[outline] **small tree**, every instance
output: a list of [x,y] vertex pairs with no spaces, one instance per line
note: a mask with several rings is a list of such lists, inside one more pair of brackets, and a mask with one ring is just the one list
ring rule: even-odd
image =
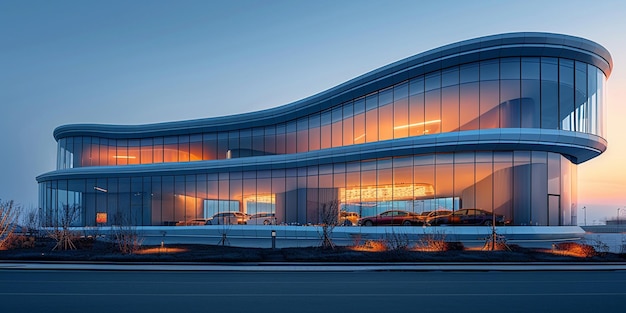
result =
[[511,251],[511,249],[508,244],[505,236],[497,233],[494,226],[494,228],[492,228],[492,232],[489,236],[485,238],[485,243],[482,249],[483,250],[493,251],[500,250],[506,250]]
[[126,217],[119,212],[114,215],[113,220],[113,224],[112,228],[114,235],[116,246],[121,253],[126,254],[132,254],[139,250],[143,240],[140,236],[136,226],[133,223],[131,219]]
[[29,236],[36,237],[36,238],[41,236],[40,232],[41,228],[39,215],[38,212],[34,211],[35,210],[30,210],[29,212],[24,215],[22,222],[23,224],[26,228]]
[[81,209],[80,205],[74,204],[72,205],[63,205],[59,212],[58,216],[50,233],[49,236],[56,241],[56,244],[52,250],[72,250],[76,249],[74,242],[78,236],[71,227],[79,218]]
[[321,240],[321,247],[325,249],[334,249],[335,245],[332,239],[332,235],[334,228],[338,225],[339,217],[339,212],[338,210],[339,204],[338,200],[333,200],[323,204],[319,211],[321,224],[322,228]]
[[21,206],[15,205],[13,200],[3,202],[5,201],[0,200],[0,247],[3,247],[5,243],[11,236],[15,228],[16,224],[15,224],[18,219],[21,210]]

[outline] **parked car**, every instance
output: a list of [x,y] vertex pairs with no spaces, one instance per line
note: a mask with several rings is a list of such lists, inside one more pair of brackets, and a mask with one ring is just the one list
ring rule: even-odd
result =
[[210,221],[210,225],[225,225],[238,224],[240,225],[247,224],[249,217],[247,214],[240,212],[235,211],[233,212],[222,212],[214,214]]
[[276,224],[276,220],[275,213],[274,213],[260,212],[262,213],[257,213],[250,216],[250,218],[247,222],[247,224],[258,225],[274,225]]
[[419,218],[419,214],[407,211],[399,210],[389,210],[373,216],[364,217],[358,220],[358,225],[368,226],[383,225],[402,225],[406,226],[417,225],[423,224]]
[[359,214],[355,212],[341,211],[339,215],[338,225],[348,226],[352,226],[357,225],[360,216]]
[[419,218],[424,224],[428,220],[438,216],[444,216],[449,215],[453,213],[453,211],[449,210],[435,210],[431,211],[426,211],[421,213]]
[[[494,216],[493,218],[492,212],[480,209],[460,209],[448,215],[438,216],[433,217],[426,220],[426,224],[431,225],[488,225],[486,226],[492,225]],[[505,223],[504,216],[496,214],[495,219],[496,225],[504,225]]]
[[181,221],[177,222],[176,225],[177,226],[195,226],[210,225],[211,219],[191,219],[193,220]]

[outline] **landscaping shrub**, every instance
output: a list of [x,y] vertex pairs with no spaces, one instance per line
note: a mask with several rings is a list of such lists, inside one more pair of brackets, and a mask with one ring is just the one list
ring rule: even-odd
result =
[[35,246],[35,238],[32,236],[17,235],[14,232],[6,237],[6,239],[4,242],[3,247],[9,250],[14,249],[23,248],[21,249],[32,248]]
[[558,251],[562,251],[571,254],[579,256],[588,258],[597,255],[596,251],[593,246],[576,242],[563,242],[554,245],[554,249]]
[[446,241],[446,234],[436,232],[434,233],[425,234],[421,236],[416,245],[415,250],[429,252],[436,252],[455,251],[464,250],[464,245],[460,242],[452,242]]

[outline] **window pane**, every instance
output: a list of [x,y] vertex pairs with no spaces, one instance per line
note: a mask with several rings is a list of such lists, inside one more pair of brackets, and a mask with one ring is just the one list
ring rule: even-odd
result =
[[331,133],[332,135],[331,126],[331,122],[332,120],[331,115],[331,111],[326,111],[321,114],[321,148],[323,149],[330,148],[332,145],[332,140]]
[[557,59],[553,58],[542,58],[541,63],[541,127],[549,129],[559,129],[558,110],[559,103],[558,96],[558,66]]
[[373,142],[378,141],[378,95],[374,94],[366,97],[366,142]]
[[408,88],[408,83],[403,83],[394,87],[394,102],[393,106],[394,116],[394,138],[402,138],[408,136],[409,113]]
[[309,117],[309,149],[310,151],[319,150],[320,148],[320,115],[318,114],[314,114]]
[[190,161],[198,161],[203,160],[203,149],[202,134],[196,134],[190,136],[190,140],[189,149],[190,153],[189,157]]
[[587,65],[584,63],[576,61],[575,66],[575,99],[576,131],[581,132],[587,132],[588,107],[587,100]]
[[189,152],[189,136],[187,135],[182,135],[184,136],[179,136],[178,151],[178,162],[189,162],[190,158],[189,157],[190,153]]
[[411,80],[409,88],[410,95],[409,102],[409,123],[407,127],[409,131],[409,136],[420,136],[424,134],[424,92],[423,94],[424,86],[424,80],[422,76],[421,78],[417,79]]
[[354,128],[353,109],[353,105],[351,102],[343,105],[343,145],[352,145],[354,141]]
[[442,115],[441,122],[442,132],[451,132],[459,130],[459,85],[453,85],[442,89]]
[[522,77],[521,98],[521,126],[525,128],[540,128],[540,85],[539,74],[540,64],[538,58],[522,58],[522,69],[521,73]]
[[520,97],[520,80],[500,80],[500,128],[519,128],[521,121],[521,106],[522,100]]
[[500,99],[499,92],[499,81],[496,80],[486,81],[481,80],[480,85],[480,129],[499,128],[499,103]]
[[331,114],[332,124],[332,146],[337,147],[342,146],[343,142],[343,133],[342,126],[343,122],[342,117],[343,113],[341,105],[340,106],[332,110]]
[[461,101],[460,110],[460,130],[474,130],[479,129],[479,82],[474,82],[472,83],[468,83],[460,85],[460,97]]
[[308,139],[309,141],[308,127],[309,129],[308,122],[308,118],[307,117],[303,118],[302,118],[297,121],[297,152],[304,152],[309,151],[309,144]]
[[361,98],[356,100],[354,104],[354,144],[363,143],[365,142],[365,99]]

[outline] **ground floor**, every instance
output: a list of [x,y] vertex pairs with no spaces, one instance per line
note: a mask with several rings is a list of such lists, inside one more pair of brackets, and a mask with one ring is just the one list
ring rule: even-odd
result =
[[299,167],[285,168],[278,163],[273,169],[241,170],[230,168],[205,168],[193,171],[177,170],[142,171],[131,174],[119,173],[113,168],[97,175],[83,175],[68,179],[53,179],[39,182],[39,193],[41,217],[45,226],[53,226],[65,217],[64,208],[74,208],[78,211],[71,223],[75,226],[109,226],[117,223],[120,216],[133,225],[144,226],[160,226],[189,225],[189,221],[208,220],[221,212],[240,212],[250,214],[271,213],[276,218],[271,224],[286,225],[315,225],[323,222],[325,209],[334,205],[337,213],[359,218],[377,215],[392,209],[421,214],[438,210],[457,211],[464,209],[478,209],[473,211],[494,213],[512,226],[561,226],[576,225],[577,198],[576,167],[571,161],[559,154],[540,151],[465,151],[467,152],[421,154],[325,164],[311,164],[304,162]]

